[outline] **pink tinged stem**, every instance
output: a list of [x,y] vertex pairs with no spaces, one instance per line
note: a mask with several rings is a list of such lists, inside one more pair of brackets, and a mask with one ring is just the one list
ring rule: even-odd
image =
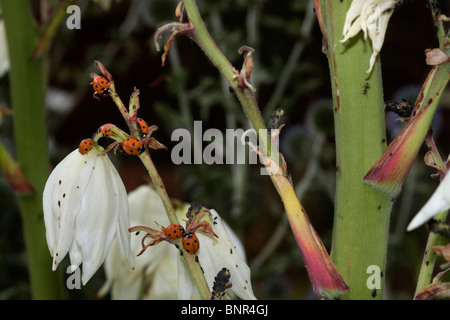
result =
[[379,160],[373,165],[364,178],[364,181],[380,191],[387,193],[392,197],[396,197],[400,192],[404,181],[415,159],[430,128],[431,122],[437,107],[438,101],[437,97],[445,87],[450,77],[449,74],[434,93],[428,93],[432,82],[436,77],[437,68],[435,66],[428,76],[417,100],[408,122],[406,126],[392,143],[387,148]]
[[328,299],[336,299],[349,290],[349,288],[332,262],[322,242],[310,222],[303,207],[302,207],[292,186],[287,177],[279,175],[271,177],[283,201],[288,217],[293,234],[301,251],[305,265],[316,295],[321,298]]
[[0,142],[0,169],[4,174],[12,190],[19,193],[26,194],[34,194],[34,189],[27,180],[24,175],[19,165],[11,156],[4,146]]

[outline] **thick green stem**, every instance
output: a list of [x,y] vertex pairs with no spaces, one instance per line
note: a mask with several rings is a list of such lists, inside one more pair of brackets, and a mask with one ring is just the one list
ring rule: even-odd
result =
[[[321,1],[321,8],[328,47],[328,54],[334,105],[336,144],[337,161],[336,168],[336,199],[331,258],[346,282],[351,287],[347,299],[382,299],[383,292],[386,258],[391,200],[389,196],[372,188],[363,182],[363,178],[369,169],[381,155],[386,147],[386,140],[381,72],[379,62],[377,62],[370,76],[365,73],[368,68],[372,49],[369,41],[364,41],[362,33],[345,44],[340,43],[345,18],[350,2],[346,1]],[[371,275],[380,278],[380,283],[368,281]]]
[[29,1],[2,0],[1,2],[9,48],[11,93],[14,113],[14,134],[17,160],[26,178],[35,191],[34,195],[17,195],[22,215],[23,229],[29,265],[29,272],[33,299],[58,299],[62,297],[62,289],[60,273],[51,271],[52,262],[46,242],[42,206],[42,194],[49,171],[49,165],[47,153],[47,138],[45,122],[45,95],[47,82],[44,58],[31,59],[32,53],[38,43],[38,39]]

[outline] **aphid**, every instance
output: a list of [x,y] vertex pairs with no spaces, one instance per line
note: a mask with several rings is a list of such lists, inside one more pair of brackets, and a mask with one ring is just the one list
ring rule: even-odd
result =
[[363,87],[363,95],[367,95],[367,93],[370,88],[370,84],[366,82]]
[[83,155],[89,152],[92,148],[94,144],[92,139],[85,139],[81,141],[79,147],[79,152]]

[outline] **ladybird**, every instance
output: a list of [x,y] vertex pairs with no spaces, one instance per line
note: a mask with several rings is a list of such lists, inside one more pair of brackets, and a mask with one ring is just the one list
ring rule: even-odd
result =
[[109,81],[105,78],[100,76],[96,76],[93,80],[92,84],[95,91],[93,95],[94,98],[99,99],[98,96],[100,96],[104,97],[108,95],[109,91],[110,85]]
[[121,151],[127,154],[132,155],[139,155],[144,150],[143,143],[142,141],[135,138],[129,138],[125,140],[124,140],[121,145]]
[[138,118],[137,121],[139,125],[140,133],[141,137],[144,138],[145,138],[148,132],[149,127],[145,120]]
[[181,225],[177,224],[171,224],[164,229],[164,231],[167,237],[168,237],[171,239],[178,239],[182,237],[185,233],[184,229]]
[[116,127],[114,126],[116,125],[110,123],[106,124],[100,127],[98,131],[104,135],[114,135],[114,132],[110,130],[112,127]]
[[194,254],[198,251],[200,243],[197,237],[194,233],[189,233],[189,232],[185,234],[182,240],[183,246],[184,249],[189,253]]
[[94,144],[92,139],[85,139],[83,140],[82,140],[79,146],[79,152],[83,155],[89,152],[92,148]]

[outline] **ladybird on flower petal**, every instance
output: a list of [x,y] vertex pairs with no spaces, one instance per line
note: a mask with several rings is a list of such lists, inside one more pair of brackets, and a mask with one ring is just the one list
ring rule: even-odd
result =
[[89,152],[92,148],[94,144],[93,140],[91,139],[86,139],[82,140],[79,146],[79,152],[83,155]]
[[185,234],[185,230],[184,229],[181,225],[177,224],[171,224],[164,229],[164,232],[168,238],[173,239],[178,239],[182,237]]
[[183,243],[183,247],[188,253],[195,254],[199,249],[199,245],[200,245],[199,241],[197,237],[194,233],[186,233],[183,238],[182,243]]

